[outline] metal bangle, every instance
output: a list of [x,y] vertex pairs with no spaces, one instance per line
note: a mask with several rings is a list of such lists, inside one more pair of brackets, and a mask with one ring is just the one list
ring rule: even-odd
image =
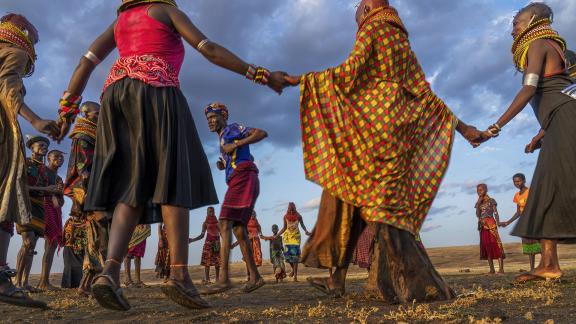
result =
[[540,77],[538,74],[534,73],[529,73],[524,76],[523,86],[529,86],[538,87]]
[[207,44],[210,42],[208,39],[203,39],[205,40],[200,41],[197,46],[196,49],[199,51]]
[[83,56],[90,61],[95,65],[97,65],[102,62],[101,61],[93,52],[89,51]]

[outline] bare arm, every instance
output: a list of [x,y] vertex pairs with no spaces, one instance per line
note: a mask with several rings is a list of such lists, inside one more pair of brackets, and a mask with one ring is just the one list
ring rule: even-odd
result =
[[[82,56],[77,66],[74,71],[67,88],[68,93],[75,96],[81,96],[85,88],[90,77],[96,66],[92,61]],[[116,46],[114,35],[114,29],[116,21],[110,25],[107,30],[96,39],[91,45],[89,49],[99,60],[104,60],[112,51]],[[69,122],[60,119],[58,123],[60,128],[60,134],[58,137],[58,142],[62,140],[67,134],[69,132],[70,126]]]
[[267,132],[253,127],[250,131],[248,136],[233,143],[226,144],[222,146],[222,150],[226,153],[230,153],[239,147],[259,142],[268,136]]
[[[248,72],[249,64],[244,61],[233,53],[227,49],[214,42],[210,41],[200,48],[199,51],[207,60],[214,64],[244,76]],[[208,38],[191,22],[186,14],[177,8],[165,5],[162,9],[166,10],[174,28],[192,47],[197,48],[200,42]],[[281,93],[286,84],[284,77],[286,74],[282,72],[273,72],[269,80],[268,86],[277,92]]]
[[497,225],[498,224],[500,223],[498,209],[497,211],[497,207],[495,204],[494,209],[494,214]]
[[[523,110],[536,93],[537,87],[529,85],[524,85],[515,98],[505,113],[498,119],[497,123],[500,127],[504,127],[507,124],[519,113]],[[547,50],[546,40],[536,40],[530,47],[528,54],[528,65],[525,71],[525,74],[536,74],[541,77],[544,71],[544,66]]]
[[303,219],[301,215],[299,215],[299,222],[301,226],[306,234],[306,235],[310,235],[309,231],[307,230],[303,221]]
[[283,228],[278,232],[279,233],[275,235],[276,237],[280,236],[286,231],[287,227],[287,223],[285,219],[284,218],[283,224]]
[[507,225],[512,223],[520,217],[521,215],[520,207],[518,206],[517,205],[517,210],[513,217],[509,220],[505,222]]
[[202,227],[202,231],[201,234],[194,238],[189,239],[189,243],[191,243],[199,240],[203,238],[204,238],[206,230],[207,230],[207,226],[205,222],[204,222]]
[[[82,95],[83,92],[90,77],[96,66],[93,62],[82,56],[70,80],[67,91],[74,95]],[[107,29],[104,33],[103,33],[90,45],[89,50],[99,58],[97,59],[104,60],[116,47],[114,36],[114,29],[116,22],[115,20]]]

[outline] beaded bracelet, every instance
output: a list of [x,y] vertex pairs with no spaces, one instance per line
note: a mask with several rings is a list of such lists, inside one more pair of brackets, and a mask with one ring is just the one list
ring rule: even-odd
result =
[[262,67],[258,67],[253,65],[249,65],[248,69],[245,75],[247,79],[252,81],[258,84],[264,85],[268,85],[270,75],[270,71]]
[[69,124],[73,122],[80,111],[79,108],[82,98],[81,96],[77,96],[73,95],[67,91],[65,91],[59,102],[60,107],[58,112],[60,120],[61,120]]

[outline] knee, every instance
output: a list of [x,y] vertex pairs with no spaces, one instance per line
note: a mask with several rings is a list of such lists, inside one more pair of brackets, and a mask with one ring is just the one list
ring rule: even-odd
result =
[[246,234],[245,228],[242,226],[237,226],[233,229],[235,237],[236,235],[237,240],[242,241],[240,240],[245,240],[247,235]]
[[24,252],[28,255],[34,255],[36,254],[35,250],[36,240],[31,238],[27,238],[23,240],[23,247],[22,245]]

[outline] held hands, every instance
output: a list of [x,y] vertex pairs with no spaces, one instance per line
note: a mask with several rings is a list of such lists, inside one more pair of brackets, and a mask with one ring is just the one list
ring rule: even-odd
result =
[[458,129],[461,134],[469,143],[471,145],[475,148],[479,146],[480,146],[480,144],[488,140],[476,127],[466,125],[464,126],[463,126]]
[[301,76],[292,76],[288,75],[284,77],[286,81],[290,86],[298,86],[300,83]]
[[54,140],[56,140],[57,139],[60,132],[59,128],[56,122],[51,120],[37,119],[36,119],[31,122],[32,125],[37,131],[47,135]]
[[289,85],[285,78],[289,75],[285,72],[279,71],[274,71],[276,72],[271,72],[269,77],[267,86],[273,90],[280,95],[283,91],[283,89]]
[[68,133],[70,129],[71,125],[71,124],[61,119],[59,119],[57,123],[57,126],[59,129],[57,134],[59,134],[56,138],[57,143],[59,144]]

